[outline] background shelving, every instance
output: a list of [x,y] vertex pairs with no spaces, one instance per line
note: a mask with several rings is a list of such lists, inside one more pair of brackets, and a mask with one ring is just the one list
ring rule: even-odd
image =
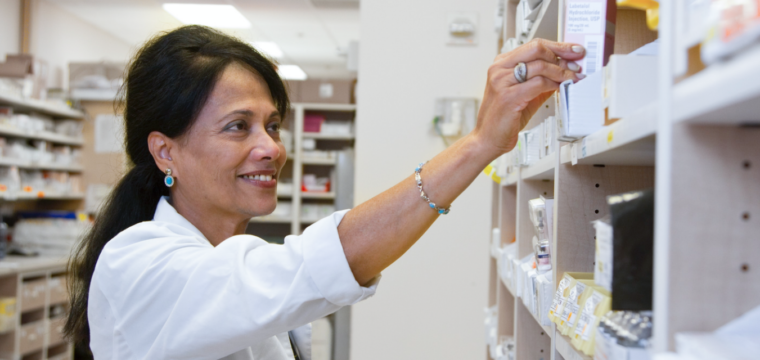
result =
[[5,94],[0,94],[0,105],[10,106],[19,112],[37,112],[57,118],[81,119],[85,116],[82,112],[71,108],[63,104],[57,104],[34,99],[26,99]]
[[[760,45],[753,45],[732,58],[677,81],[670,70],[661,70],[658,103],[643,104],[637,111],[575,142],[557,144],[555,154],[512,172],[493,185],[492,227],[500,229],[500,246],[516,243],[518,259],[533,252],[531,241],[533,229],[528,217],[527,201],[542,195],[554,197],[552,253],[552,276],[554,289],[564,272],[593,272],[596,235],[590,222],[607,215],[606,196],[630,191],[654,188],[657,172],[655,255],[654,322],[653,355],[674,350],[673,334],[684,331],[711,331],[760,304],[760,273],[751,270],[760,266],[760,249],[750,239],[760,233],[760,223],[753,214],[760,213],[760,75],[755,68],[760,59]],[[497,309],[497,336],[514,337],[516,359],[592,359],[573,348],[568,337],[556,332],[556,326],[544,327],[515,294],[509,283],[499,277],[499,259],[490,258],[488,305]],[[636,48],[636,39],[650,41],[659,36],[655,33],[634,34],[645,15],[637,10],[618,8],[615,52],[624,54]],[[561,30],[565,0],[545,0],[528,38],[562,39]],[[671,48],[675,15],[666,5],[660,12],[660,66],[671,63],[676,49]],[[507,0],[500,49],[506,39],[515,37],[516,1]]]
[[[66,287],[66,258],[45,257],[23,258],[9,256],[0,261],[0,295],[17,298],[15,329],[0,335],[0,357],[11,359],[53,359],[58,360],[71,359],[74,350],[62,335],[63,314],[68,304],[68,296]],[[74,210],[81,209],[84,196],[81,190],[64,193],[53,193],[41,188],[34,188],[22,182],[20,191],[16,193],[8,183],[3,184],[0,199],[5,211],[26,210],[46,210],[55,209]],[[36,113],[48,116],[56,121],[69,119],[83,121],[85,116],[83,112],[70,108],[64,104],[58,104],[32,99],[25,99],[0,94],[0,106],[10,106],[15,114]],[[80,148],[84,145],[84,139],[46,131],[30,132],[3,124],[0,128],[0,136],[25,140],[41,140],[49,143]],[[80,182],[84,167],[78,164],[33,161],[2,156],[0,160],[0,167],[13,169],[54,171],[77,174]]]

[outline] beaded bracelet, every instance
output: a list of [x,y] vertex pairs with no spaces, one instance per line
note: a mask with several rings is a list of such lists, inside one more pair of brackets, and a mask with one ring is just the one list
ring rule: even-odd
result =
[[445,208],[439,207],[433,202],[429,198],[425,193],[422,187],[422,181],[420,173],[424,165],[427,164],[427,160],[425,163],[420,163],[415,169],[415,178],[417,186],[420,191],[420,195],[423,200],[427,202],[430,208],[438,212],[438,214],[445,215],[449,213],[451,207]]

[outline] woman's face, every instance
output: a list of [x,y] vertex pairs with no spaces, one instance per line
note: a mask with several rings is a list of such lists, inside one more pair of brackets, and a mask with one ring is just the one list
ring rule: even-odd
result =
[[266,83],[260,76],[235,62],[226,68],[218,80],[200,114],[187,133],[177,140],[178,148],[172,152],[176,169],[176,185],[172,189],[172,198],[181,197],[183,201],[191,203],[198,211],[213,211],[246,218],[269,214],[276,208],[276,189],[278,178],[287,158],[284,146],[280,139],[279,134],[282,119],[275,106]]

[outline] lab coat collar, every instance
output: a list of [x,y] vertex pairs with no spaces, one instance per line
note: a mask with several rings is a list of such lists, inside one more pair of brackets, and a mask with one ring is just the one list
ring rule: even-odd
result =
[[179,226],[192,232],[202,239],[208,242],[208,239],[191,223],[176,211],[174,207],[169,202],[169,196],[162,196],[155,211],[153,221],[170,223]]

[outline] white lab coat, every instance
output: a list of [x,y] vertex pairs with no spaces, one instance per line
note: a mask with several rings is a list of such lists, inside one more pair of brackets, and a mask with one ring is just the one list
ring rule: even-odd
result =
[[336,228],[347,211],[337,212],[307,228],[301,236],[287,236],[284,245],[270,244],[257,237],[249,235],[232,236],[214,248],[199,230],[183,217],[163,197],[158,204],[153,221],[142,222],[125,230],[108,242],[98,260],[89,291],[88,316],[91,335],[90,347],[96,359],[217,359],[278,360],[293,359],[286,331],[296,330],[296,343],[304,358],[310,359],[310,328],[304,326],[341,308],[367,298],[375,293],[379,276],[366,287],[359,286],[349,268]]

